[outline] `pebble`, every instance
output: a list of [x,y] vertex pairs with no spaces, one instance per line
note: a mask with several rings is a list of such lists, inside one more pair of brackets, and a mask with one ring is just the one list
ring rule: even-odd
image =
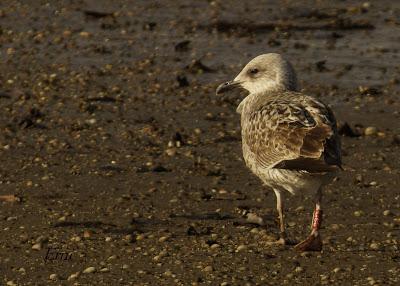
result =
[[367,136],[375,135],[377,132],[377,128],[375,127],[370,126],[370,127],[365,128],[364,133]]
[[256,214],[252,213],[248,213],[246,218],[247,222],[255,224],[262,225],[264,224],[264,222],[262,218]]
[[7,281],[6,285],[9,286],[15,286],[18,284],[16,284],[12,281]]
[[321,280],[327,280],[328,278],[328,276],[323,274],[321,275],[320,276]]
[[10,221],[17,220],[17,216],[9,216],[11,217],[7,217],[6,221]]
[[297,273],[301,273],[305,271],[304,270],[302,267],[298,266],[295,268],[295,272]]
[[169,148],[165,151],[167,155],[172,157],[176,155],[176,149],[174,148]]
[[247,246],[245,245],[240,245],[236,248],[236,252],[242,251],[247,249]]
[[215,249],[220,248],[220,245],[216,243],[212,244],[210,247],[211,249]]
[[374,242],[370,244],[369,247],[374,250],[379,250],[381,247],[382,246],[378,243]]
[[86,38],[90,36],[90,33],[85,31],[83,31],[78,34],[82,37],[85,37]]
[[78,272],[71,274],[67,279],[68,281],[73,280],[77,278],[78,278],[78,277],[80,274],[80,272]]
[[213,267],[211,266],[207,266],[203,268],[203,271],[206,272],[212,272],[213,271]]
[[90,267],[86,268],[83,272],[85,274],[93,273],[97,270],[96,269],[95,267]]
[[58,279],[58,275],[56,274],[51,274],[49,277],[50,280],[54,280],[54,281]]
[[384,216],[388,216],[392,214],[390,210],[385,210],[383,213]]
[[170,238],[168,236],[164,236],[159,238],[159,242],[164,242],[168,240]]
[[365,213],[363,211],[359,210],[360,211],[355,211],[354,214],[354,216],[359,217],[363,215]]
[[133,235],[129,234],[125,236],[124,239],[126,241],[130,243],[136,242],[135,241],[135,237]]
[[105,268],[101,268],[100,271],[101,272],[109,272],[109,270],[106,266]]
[[86,238],[90,238],[92,235],[90,231],[86,230],[85,230],[83,234],[83,237]]
[[337,273],[343,270],[339,267],[337,267],[333,269],[334,274],[335,273]]
[[37,251],[42,249],[42,243],[37,243],[33,245],[32,248],[33,250],[37,250]]
[[145,239],[145,235],[144,234],[140,234],[136,236],[136,240],[139,241]]
[[250,232],[251,233],[256,234],[260,232],[258,228],[252,228]]
[[89,119],[85,120],[86,123],[92,125],[96,124],[97,120],[94,118]]
[[219,285],[222,286],[229,286],[229,283],[227,282],[223,282]]

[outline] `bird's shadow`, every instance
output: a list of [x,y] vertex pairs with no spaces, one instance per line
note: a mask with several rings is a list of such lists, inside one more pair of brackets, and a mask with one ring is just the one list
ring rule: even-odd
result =
[[159,231],[161,230],[177,234],[181,233],[189,233],[193,222],[203,222],[203,227],[207,226],[207,222],[216,221],[228,221],[235,226],[266,227],[275,226],[275,218],[270,214],[262,215],[263,224],[252,223],[240,216],[217,212],[209,212],[205,213],[187,213],[170,215],[167,219],[147,218],[135,218],[123,225],[119,225],[98,220],[94,221],[66,221],[54,223],[51,227],[58,228],[70,228],[90,230],[106,233],[123,235],[135,233],[141,233]]

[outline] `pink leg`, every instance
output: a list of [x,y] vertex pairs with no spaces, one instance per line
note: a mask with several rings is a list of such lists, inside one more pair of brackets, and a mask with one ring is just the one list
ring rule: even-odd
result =
[[295,246],[295,249],[301,251],[320,251],[322,248],[322,242],[321,237],[319,233],[319,231],[322,221],[321,199],[322,195],[321,190],[320,188],[317,192],[316,197],[316,202],[315,209],[313,213],[313,216],[311,228],[311,233],[309,237]]

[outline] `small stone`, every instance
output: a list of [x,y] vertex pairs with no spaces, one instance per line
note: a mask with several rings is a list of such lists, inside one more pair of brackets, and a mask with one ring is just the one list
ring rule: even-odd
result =
[[375,127],[371,127],[373,126],[365,128],[364,133],[367,136],[375,135],[377,132],[377,128]]
[[239,245],[236,250],[236,252],[242,251],[247,249],[247,246],[245,245]]
[[129,234],[125,236],[124,235],[124,240],[130,243],[136,242],[135,241],[135,237],[133,235]]
[[229,286],[229,283],[227,282],[223,282],[219,285],[222,286]]
[[360,211],[355,211],[354,214],[354,216],[359,217],[363,215],[365,213],[363,211],[359,210]]
[[91,232],[87,230],[85,230],[83,234],[83,237],[86,238],[90,238],[91,236]]
[[295,272],[297,273],[301,273],[305,271],[304,270],[302,267],[298,266],[295,268]]
[[328,278],[328,276],[323,274],[321,275],[320,276],[321,280],[327,280]]
[[6,285],[9,286],[15,286],[18,284],[16,284],[12,281],[7,281]]
[[161,260],[162,256],[160,255],[156,255],[158,256],[153,257],[153,260],[157,262]]
[[168,277],[172,276],[174,274],[169,270],[168,270],[164,272],[164,275]]
[[216,249],[220,248],[220,245],[216,243],[212,244],[210,247],[212,249]]
[[92,125],[96,124],[97,120],[94,118],[90,118],[92,119],[87,119],[85,122],[88,124]]
[[109,269],[106,267],[102,268],[101,267],[100,272],[109,272]]
[[252,213],[248,213],[246,218],[247,222],[260,225],[264,225],[264,222],[262,218],[256,214]]
[[252,228],[250,231],[250,233],[256,234],[260,232],[258,228]]
[[144,234],[140,234],[136,236],[136,240],[139,241],[145,239],[145,235]]
[[376,283],[375,279],[372,277],[367,277],[368,283],[371,285],[375,285]]
[[168,148],[165,152],[167,155],[172,157],[176,155],[176,149],[174,148]]
[[67,279],[68,281],[73,280],[77,278],[78,278],[78,277],[80,274],[80,272],[78,272],[71,274]]
[[54,281],[58,279],[58,275],[56,274],[51,274],[49,277],[49,279]]
[[86,268],[83,272],[85,274],[93,273],[97,270],[96,269],[95,267],[90,267]]
[[205,266],[207,267],[203,268],[203,271],[206,272],[212,272],[213,271],[213,267],[211,266]]
[[333,269],[333,272],[336,273],[340,272],[343,270],[339,267],[337,267]]
[[105,241],[108,242],[112,241],[112,237],[107,237],[106,236]]
[[382,246],[378,243],[374,242],[370,244],[369,247],[374,250],[379,250],[381,247]]
[[90,33],[85,31],[82,31],[82,33],[81,31],[79,35],[82,37],[88,38],[90,35]]
[[388,216],[392,214],[390,210],[385,210],[383,213],[384,216]]
[[42,249],[42,243],[37,243],[32,246],[32,250],[37,250],[37,251]]
[[159,238],[159,242],[164,242],[170,238],[168,236],[164,236]]
[[122,269],[128,269],[129,267],[129,265],[125,264],[123,264],[122,267]]

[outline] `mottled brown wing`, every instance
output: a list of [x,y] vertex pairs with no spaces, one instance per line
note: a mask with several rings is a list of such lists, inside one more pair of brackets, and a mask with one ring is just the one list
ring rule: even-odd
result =
[[243,125],[243,136],[244,142],[255,156],[257,162],[261,167],[270,168],[274,167],[279,168],[303,170],[314,172],[321,172],[328,171],[335,167],[324,160],[324,155],[326,143],[335,135],[335,131],[327,116],[327,109],[324,105],[317,102],[308,109],[303,102],[281,101],[268,102],[252,112],[244,120]]

